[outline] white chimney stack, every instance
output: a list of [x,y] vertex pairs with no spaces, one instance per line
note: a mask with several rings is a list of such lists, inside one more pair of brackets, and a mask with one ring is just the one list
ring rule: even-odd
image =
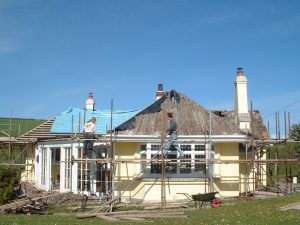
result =
[[93,110],[94,112],[95,108],[95,103],[93,97],[93,93],[89,93],[88,99],[86,101],[86,110]]
[[247,82],[247,78],[245,77],[243,72],[243,68],[237,68],[237,76],[235,82],[235,112],[237,116],[239,127],[242,129],[249,129],[250,127],[250,118],[248,104]]
[[164,97],[165,92],[164,94],[163,88],[163,84],[158,84],[158,89],[156,93],[156,100],[160,99],[163,95]]

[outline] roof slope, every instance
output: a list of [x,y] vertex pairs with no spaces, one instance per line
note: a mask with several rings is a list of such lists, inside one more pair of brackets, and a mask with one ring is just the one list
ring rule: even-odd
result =
[[252,133],[255,139],[259,139],[264,140],[270,139],[270,136],[268,131],[262,119],[259,111],[258,110],[254,110],[256,111],[253,111],[253,117],[252,115],[253,121],[253,131]]
[[[167,93],[162,97],[151,105],[147,107],[132,118],[116,128],[119,134],[130,135],[158,135],[162,131],[166,130],[168,125],[167,116],[167,112],[173,112],[175,120],[177,121],[179,128],[179,135],[207,135],[209,131],[210,112],[192,100],[180,93],[176,93],[174,90],[169,93]],[[211,112],[211,135],[232,135],[243,134],[243,132],[239,129],[237,125],[232,123],[226,119]]]
[[[77,108],[69,108],[69,109],[56,116],[55,121],[51,128],[51,133],[82,133],[84,126],[84,122],[87,121],[93,117],[97,118],[96,127],[96,133],[101,134],[107,133],[110,128],[111,110],[95,110],[97,111],[79,109]],[[113,111],[112,116],[112,126],[115,127],[119,125],[133,116],[137,114],[140,110],[122,111]]]
[[[270,137],[268,131],[258,110],[253,110],[252,117],[251,117],[253,120],[253,132],[251,132],[251,133],[255,139],[265,140],[270,139]],[[221,110],[217,111],[212,111],[217,115],[225,118],[229,121],[233,123],[237,123],[237,119],[235,111],[231,110],[230,111],[224,110]]]
[[29,142],[36,141],[39,139],[51,139],[56,138],[56,135],[50,133],[50,130],[54,122],[55,118],[52,118],[31,130],[22,135],[17,138],[15,140]]
[[[169,124],[167,117],[167,113],[172,111],[179,126],[179,135],[209,135],[209,123],[211,115],[211,135],[237,135],[245,133],[237,127],[234,111],[213,111],[211,112],[179,92],[174,95],[170,93],[166,94],[158,100],[153,103],[142,110],[122,111],[113,111],[113,128],[114,126],[120,135],[159,135],[161,131],[165,131]],[[32,141],[64,138],[69,137],[75,133],[82,133],[84,117],[88,120],[93,116],[97,118],[96,129],[98,133],[106,133],[110,126],[110,110],[94,111],[87,111],[75,108],[71,108],[66,111],[51,119],[16,139],[24,141]],[[256,139],[268,139],[269,137],[267,130],[260,116],[259,111],[253,111],[253,134]]]
[[[96,129],[97,133],[106,133],[110,126],[110,111],[108,110],[94,111],[84,110],[76,108],[69,108],[69,109],[38,126],[26,133],[17,138],[18,141],[34,142],[36,141],[43,140],[58,139],[69,138],[75,134],[73,133],[77,133],[81,134],[83,130],[83,126],[84,122],[88,120],[92,117],[97,117]],[[130,118],[134,115],[140,111],[138,110],[134,110],[130,111],[113,111],[113,127],[117,126]]]

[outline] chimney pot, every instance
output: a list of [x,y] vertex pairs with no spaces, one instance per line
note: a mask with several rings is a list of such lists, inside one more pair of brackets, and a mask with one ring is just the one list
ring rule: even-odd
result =
[[163,88],[163,84],[158,84],[158,88],[156,94],[156,100],[160,99],[164,94]]
[[88,99],[86,101],[86,110],[93,110],[94,112],[95,108],[95,103],[93,98],[93,94],[91,91],[88,96]]
[[158,91],[163,91],[163,84],[158,84]]
[[237,75],[239,76],[243,76],[243,68],[237,68]]

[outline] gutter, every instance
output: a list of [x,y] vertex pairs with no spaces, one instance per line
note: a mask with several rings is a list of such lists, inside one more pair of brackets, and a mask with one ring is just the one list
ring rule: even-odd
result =
[[[114,141],[121,142],[153,142],[158,143],[156,142],[161,141],[161,136],[157,135],[117,135],[114,139]],[[212,135],[211,138],[212,142],[217,143],[225,143],[223,142],[230,143],[234,142],[236,143],[240,143],[245,142],[245,135]],[[195,142],[208,142],[209,136],[201,135],[179,135],[177,140],[182,143],[186,142],[190,143]]]

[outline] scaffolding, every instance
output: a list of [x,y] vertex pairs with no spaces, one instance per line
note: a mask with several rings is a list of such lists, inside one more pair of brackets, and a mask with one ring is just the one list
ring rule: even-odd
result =
[[[213,165],[218,164],[226,164],[237,163],[246,166],[246,195],[250,194],[250,182],[253,186],[252,189],[254,193],[258,184],[263,184],[261,177],[268,172],[263,166],[269,164],[274,164],[276,169],[279,163],[286,165],[286,188],[285,193],[288,193],[288,165],[295,163],[299,163],[299,159],[293,159],[288,157],[288,143],[295,142],[294,140],[289,140],[288,135],[286,121],[286,112],[285,115],[285,139],[280,139],[279,115],[276,114],[276,134],[279,133],[277,139],[265,140],[255,140],[253,134],[250,138],[246,132],[244,143],[246,147],[246,158],[235,160],[217,160],[212,157],[212,149],[211,145],[213,141],[211,133],[211,110],[210,113],[210,124],[205,135],[205,143],[209,143],[208,152],[208,157],[204,159],[191,159],[177,160],[165,158],[165,145],[164,126],[162,123],[161,134],[161,146],[159,151],[150,159],[115,159],[115,145],[118,141],[117,134],[112,126],[113,116],[113,99],[111,102],[111,111],[110,126],[107,134],[100,139],[95,139],[95,141],[103,143],[103,148],[100,152],[100,155],[95,155],[91,158],[83,158],[82,143],[84,140],[79,133],[80,127],[73,131],[73,117],[72,120],[72,132],[70,137],[58,139],[60,140],[50,139],[53,141],[69,141],[71,144],[71,150],[69,156],[65,161],[60,161],[60,163],[65,163],[70,166],[78,164],[78,174],[77,194],[83,194],[90,191],[95,187],[97,192],[104,194],[107,200],[104,204],[109,206],[111,211],[114,204],[120,201],[124,193],[128,191],[133,184],[147,168],[148,165],[154,164],[160,164],[161,176],[160,175],[161,189],[161,208],[165,209],[167,204],[166,197],[166,164],[178,164],[182,165],[194,163],[195,164],[204,164],[206,169],[205,188],[209,192],[215,191],[214,188]],[[17,159],[22,156],[24,152],[30,150],[34,156],[34,146],[37,142],[27,141],[18,141],[11,138],[8,140],[0,142],[0,149],[7,160],[12,160],[8,163],[2,163],[2,165],[13,166],[19,166],[29,168],[24,174],[29,173],[34,169],[34,163],[17,163]],[[144,167],[139,174],[135,175],[132,179],[119,195],[115,196],[115,192],[116,166],[125,163],[139,164],[144,163]],[[284,143],[286,152],[284,159],[279,159],[277,154],[276,159],[261,159],[259,152],[254,149],[267,145]],[[20,154],[11,158],[11,151],[14,147],[19,148]],[[75,190],[72,186],[73,182],[72,168],[70,170],[70,178],[69,182],[70,190]],[[74,147],[78,149],[78,157],[74,157],[73,151]],[[248,177],[248,169],[252,170],[252,177]],[[8,157],[4,151],[8,149],[10,153]],[[100,208],[97,208],[89,213],[94,213]],[[251,122],[251,129],[253,132],[253,122]],[[253,115],[251,101],[251,116]],[[251,151],[250,156],[248,151],[250,147]],[[80,126],[81,122],[80,120],[77,125]],[[161,121],[165,121],[163,117]],[[91,181],[94,182],[91,186]],[[208,179],[208,186],[206,184]]]

